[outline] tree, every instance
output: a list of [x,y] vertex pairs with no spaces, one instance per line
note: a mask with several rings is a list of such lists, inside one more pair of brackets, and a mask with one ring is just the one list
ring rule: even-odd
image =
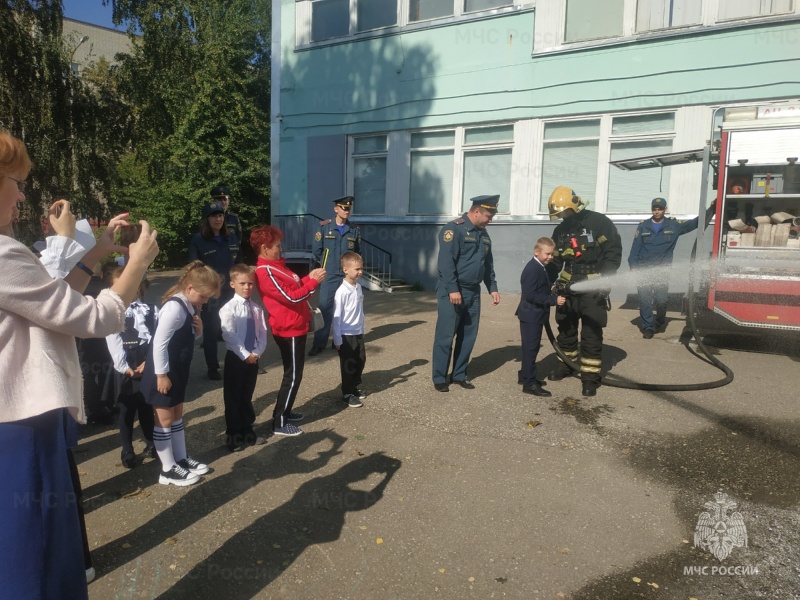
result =
[[71,163],[69,121],[68,117],[70,88],[67,73],[69,66],[63,51],[61,35],[62,13],[60,1],[47,1],[31,2],[19,0],[8,0],[0,3],[0,126],[24,141],[36,167],[27,194],[27,205],[23,207],[23,221],[30,226],[26,237],[40,237],[39,222],[43,206],[63,190],[63,182],[71,180],[73,175]]
[[220,182],[228,184],[234,195],[234,209],[241,213],[244,224],[252,226],[269,216],[269,2],[265,0],[113,0],[115,22],[127,22],[130,34],[138,33],[132,56],[123,58],[119,71],[120,92],[132,109],[131,150],[119,161],[117,183],[112,187],[112,206],[131,209],[137,217],[149,219],[160,232],[159,240],[166,260],[174,264],[184,263],[190,235],[196,230],[203,204],[210,201],[209,189]]

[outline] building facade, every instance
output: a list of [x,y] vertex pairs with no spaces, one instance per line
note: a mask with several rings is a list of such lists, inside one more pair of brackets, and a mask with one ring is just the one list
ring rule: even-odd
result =
[[110,63],[114,64],[116,53],[130,53],[131,42],[126,32],[91,24],[76,20],[64,18],[62,22],[62,33],[65,46],[70,53],[71,66],[74,74],[79,75],[84,68],[102,58]]
[[[531,256],[534,240],[553,231],[546,207],[549,194],[558,185],[567,185],[618,224],[627,256],[636,223],[649,216],[651,198],[667,197],[671,215],[698,215],[702,172],[699,163],[629,172],[615,168],[609,161],[703,148],[712,133],[712,111],[719,106],[800,97],[800,81],[790,75],[800,64],[800,3],[788,0],[512,0],[275,0],[273,7],[273,47],[272,198],[274,215],[309,213],[329,218],[331,199],[348,193],[356,197],[353,220],[360,224],[363,237],[392,253],[394,274],[432,289],[436,279],[437,233],[441,225],[465,211],[470,196],[500,193],[500,211],[490,228],[500,291],[518,291],[520,270]],[[682,240],[675,260],[686,260],[692,239]],[[616,298],[633,290],[613,290]]]

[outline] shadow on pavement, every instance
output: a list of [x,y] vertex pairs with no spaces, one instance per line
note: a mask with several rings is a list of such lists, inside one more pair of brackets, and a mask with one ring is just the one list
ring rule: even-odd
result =
[[[236,462],[229,473],[209,478],[185,490],[185,494],[151,520],[122,538],[114,540],[92,551],[94,562],[108,572],[132,561],[162,543],[171,536],[175,536],[188,529],[214,511],[230,502],[265,479],[278,479],[288,474],[309,473],[325,466],[331,458],[339,454],[346,439],[330,430],[306,433],[300,437],[265,446]],[[298,457],[314,445],[330,441],[330,449],[318,452],[316,458],[308,460]],[[264,468],[264,462],[269,462],[269,469]],[[223,595],[217,597],[230,597]]]
[[[374,453],[346,464],[333,474],[315,478],[301,485],[290,500],[258,519],[250,526],[234,535],[166,592],[160,595],[161,599],[210,598],[252,598],[265,588],[295,561],[308,547],[335,541],[339,538],[347,513],[368,509],[382,499],[384,491],[395,472],[400,468],[401,462],[382,453]],[[355,488],[374,473],[383,474],[381,481],[367,491]]]

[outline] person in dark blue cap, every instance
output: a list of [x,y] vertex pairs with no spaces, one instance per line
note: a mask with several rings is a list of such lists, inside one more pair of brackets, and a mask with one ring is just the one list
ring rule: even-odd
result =
[[219,309],[233,296],[233,291],[228,282],[230,269],[237,261],[238,240],[225,224],[224,208],[215,201],[203,205],[200,231],[193,236],[189,244],[188,259],[190,263],[198,259],[215,270],[220,276],[222,283],[220,298],[210,298],[203,308],[201,316],[203,323],[203,346],[209,380],[221,380],[220,365],[217,350],[222,331],[219,316]]
[[[669,271],[672,264],[674,250],[680,236],[698,229],[699,217],[689,220],[679,220],[673,217],[665,217],[667,203],[665,199],[659,197],[652,200],[651,204],[652,218],[643,221],[638,225],[628,260],[629,266],[632,271],[640,270],[642,275],[637,283],[642,334],[645,339],[651,339],[656,331],[664,331],[666,324],[666,314],[668,301]],[[715,202],[706,211],[706,221],[715,210]],[[654,320],[652,307],[655,303],[656,315]]]
[[213,202],[217,203],[222,207],[225,212],[225,223],[229,231],[235,234],[237,243],[241,243],[243,239],[241,221],[238,214],[230,210],[231,196],[230,188],[225,184],[219,184],[211,189],[210,194]]
[[324,317],[324,327],[314,332],[314,341],[308,356],[315,356],[325,349],[328,341],[333,315],[335,293],[344,279],[344,273],[341,267],[341,256],[347,252],[361,253],[361,236],[358,226],[349,221],[355,197],[346,196],[333,201],[334,205],[335,218],[320,221],[320,227],[315,236],[312,247],[312,252],[317,263],[326,270],[326,276],[320,285],[318,306]]
[[467,367],[477,336],[480,317],[480,284],[484,284],[492,297],[492,304],[497,305],[500,301],[493,265],[491,240],[485,229],[497,212],[499,195],[484,195],[471,198],[472,205],[469,211],[458,218],[446,224],[439,233],[437,300],[437,319],[433,349],[432,366],[432,377],[435,389],[441,392],[449,392],[448,378],[454,337],[455,343],[451,381],[465,389],[475,389],[474,385],[467,376]]

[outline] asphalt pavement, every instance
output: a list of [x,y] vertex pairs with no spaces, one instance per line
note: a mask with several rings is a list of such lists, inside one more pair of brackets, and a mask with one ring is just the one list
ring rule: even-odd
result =
[[[115,429],[86,425],[77,454],[84,489],[88,531],[98,578],[88,587],[92,599],[212,599],[278,598],[331,599],[526,598],[800,599],[800,418],[796,337],[780,337],[767,330],[754,337],[716,336],[712,352],[735,372],[732,384],[716,389],[691,392],[641,391],[602,386],[594,398],[582,398],[578,379],[547,383],[551,399],[524,395],[517,383],[520,337],[514,312],[519,295],[505,295],[495,308],[484,294],[480,332],[469,370],[477,389],[433,390],[430,361],[436,308],[433,293],[365,293],[367,363],[362,388],[369,393],[362,408],[348,408],[340,401],[338,357],[332,349],[308,360],[295,409],[305,415],[303,436],[268,439],[266,444],[233,454],[224,449],[224,415],[221,384],[206,379],[202,350],[196,349],[186,411],[189,453],[213,467],[199,484],[185,488],[158,485],[158,462],[150,459],[131,471],[122,468]],[[645,341],[638,330],[634,306],[614,304],[606,331],[604,369],[625,380],[650,383],[699,383],[719,380],[723,374],[697,355],[695,345],[680,343],[685,319],[671,311],[666,330]],[[272,409],[283,370],[271,339],[255,394],[257,431],[269,434]],[[540,353],[539,373],[546,374],[556,364],[552,349],[546,344]]]

